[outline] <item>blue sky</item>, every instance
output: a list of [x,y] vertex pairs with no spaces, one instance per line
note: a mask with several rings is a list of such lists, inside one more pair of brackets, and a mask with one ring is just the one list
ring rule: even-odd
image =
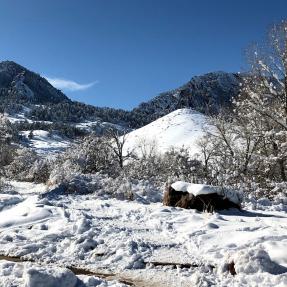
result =
[[188,81],[192,76],[218,70],[231,71],[240,71],[244,65],[243,49],[251,42],[261,40],[268,26],[287,17],[287,0],[242,0],[238,1],[228,0],[121,0],[24,0],[0,0],[0,60],[13,60],[38,73],[47,77],[73,99],[95,105],[130,109],[143,101],[149,100],[160,92],[175,88]]

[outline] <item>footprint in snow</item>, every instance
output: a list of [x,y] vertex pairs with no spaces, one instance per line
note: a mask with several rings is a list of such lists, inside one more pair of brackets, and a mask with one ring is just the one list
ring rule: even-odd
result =
[[209,229],[217,229],[220,227],[216,224],[212,223],[209,223],[205,226]]

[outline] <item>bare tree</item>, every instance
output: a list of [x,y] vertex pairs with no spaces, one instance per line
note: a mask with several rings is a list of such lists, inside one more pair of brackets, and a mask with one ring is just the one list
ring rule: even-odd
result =
[[154,139],[150,140],[144,137],[142,137],[138,140],[137,145],[139,152],[139,156],[144,159],[148,159],[153,158],[159,153],[158,148],[158,144],[156,140]]
[[203,137],[198,140],[197,145],[199,148],[200,152],[199,156],[202,163],[203,175],[204,179],[205,179],[207,184],[211,184],[212,182],[212,178],[211,180],[212,174],[212,161],[216,155],[216,151],[218,150],[217,146],[213,140],[211,138],[211,134],[207,134]]
[[128,134],[126,130],[122,133],[115,129],[109,129],[106,131],[106,135],[108,138],[107,144],[112,151],[114,155],[116,160],[118,163],[120,168],[123,169],[125,160],[132,156],[132,152],[124,149],[127,140]]
[[262,189],[271,190],[279,182],[287,182],[287,126],[287,21],[283,21],[270,29],[267,39],[264,43],[252,46],[247,53],[250,66],[250,71],[243,76],[243,81],[238,98],[234,99],[234,112],[230,116],[225,115],[217,116],[213,121],[214,131],[201,144],[203,163],[207,175],[212,173],[212,181],[221,184],[228,184],[249,187],[259,185]]

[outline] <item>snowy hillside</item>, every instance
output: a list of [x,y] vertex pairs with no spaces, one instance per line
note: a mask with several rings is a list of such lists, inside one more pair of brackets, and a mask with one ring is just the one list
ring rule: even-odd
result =
[[179,109],[147,125],[132,132],[127,135],[126,150],[133,151],[140,153],[141,145],[151,145],[155,144],[158,151],[163,153],[172,147],[178,148],[183,147],[189,148],[191,155],[194,155],[198,152],[197,141],[204,135],[207,130],[211,128],[208,124],[208,119],[205,115],[190,109]]

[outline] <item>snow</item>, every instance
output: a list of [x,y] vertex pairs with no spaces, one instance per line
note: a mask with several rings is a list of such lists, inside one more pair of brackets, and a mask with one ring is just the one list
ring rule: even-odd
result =
[[47,192],[48,188],[45,184],[37,184],[30,182],[23,182],[13,181],[9,181],[8,183],[12,192],[23,195],[26,194],[38,194]]
[[[130,187],[123,184],[118,191],[123,192],[131,188],[137,189],[134,201],[119,200],[97,191],[91,194],[64,194],[50,192],[52,188],[45,185],[24,182],[10,181],[9,191],[0,193],[0,255],[18,256],[34,262],[10,262],[0,258],[0,286],[14,286],[34,287],[49,286],[58,287],[127,286],[119,282],[120,277],[141,286],[259,286],[263,287],[278,286],[287,286],[287,198],[279,197],[273,202],[267,199],[246,198],[242,205],[242,210],[229,210],[211,214],[177,208],[162,206],[160,200],[161,194],[149,189],[144,183]],[[157,144],[156,151],[164,152],[173,146],[179,148],[184,145],[190,149],[193,156],[198,152],[197,142],[209,129],[206,117],[200,113],[187,109],[180,109],[142,128],[128,134],[126,149],[135,149],[139,143]],[[38,130],[33,132],[34,136],[30,143],[33,149],[43,154],[63,151],[70,143],[54,134],[50,137],[47,131]],[[220,187],[179,181],[172,184],[173,189],[190,192],[194,195],[216,193],[221,194],[237,204],[243,197],[236,191]],[[118,274],[116,278],[104,280],[92,275],[77,275],[65,267],[73,266],[94,272],[99,271],[110,274]],[[236,276],[232,276],[228,271],[228,265],[231,261],[235,263]],[[166,266],[155,266],[154,262],[171,263],[177,264],[177,268]],[[180,268],[179,264],[196,264],[193,268]],[[91,123],[85,123],[81,128],[88,128]],[[29,130],[22,133],[28,138]],[[96,182],[100,177],[94,177]]]
[[209,194],[216,193],[223,196],[231,201],[236,204],[240,204],[242,200],[242,194],[239,192],[234,190],[228,189],[224,189],[221,187],[202,184],[197,184],[189,183],[181,181],[178,181],[172,184],[171,183],[171,187],[177,191],[189,192],[195,196],[206,194]]
[[2,211],[0,221],[0,228],[6,227],[12,227],[27,224],[31,224],[36,222],[40,222],[47,218],[50,218],[52,211],[48,208],[43,208],[42,205],[36,205],[37,199],[36,195],[31,197],[11,208],[6,210]]
[[94,276],[89,276],[81,275],[77,276],[71,271],[65,268],[54,267],[50,265],[44,267],[38,264],[30,263],[17,263],[6,261],[0,261],[0,285],[7,287],[11,286],[16,287],[16,286],[31,287],[93,287],[97,286],[102,287],[124,287],[128,285],[118,283],[115,281],[109,282]]
[[206,133],[211,128],[208,124],[207,117],[200,113],[190,109],[180,109],[162,117],[151,123],[128,134],[125,146],[126,151],[133,151],[140,153],[139,145],[147,144],[150,145],[155,145],[159,152],[164,152],[168,150],[172,147],[179,148],[184,147],[188,148],[192,156],[199,152],[199,149],[197,145],[198,140],[203,137]]
[[24,276],[25,284],[26,286],[35,287],[47,287],[62,286],[66,286],[75,287],[77,283],[77,277],[69,270],[64,270],[58,269],[54,270],[43,268],[30,268],[25,272]]
[[[95,194],[83,195],[65,195],[45,196],[43,185],[33,187],[25,183],[18,184],[14,182],[11,188],[20,191],[21,187],[25,191],[14,195],[21,197],[21,201],[11,204],[0,212],[0,254],[19,256],[28,259],[33,259],[35,263],[13,263],[0,260],[0,286],[13,286],[6,282],[19,282],[19,286],[41,286],[41,281],[62,283],[54,286],[65,286],[64,280],[80,280],[87,286],[124,286],[117,282],[111,283],[92,276],[76,276],[62,267],[71,265],[93,271],[102,270],[108,273],[120,274],[124,278],[141,282],[142,286],[287,286],[287,218],[285,201],[268,202],[251,200],[244,202],[242,211],[232,210],[211,214],[164,206],[160,203],[143,204],[139,202],[104,198]],[[197,264],[199,267],[187,268],[156,267],[145,262],[162,262],[185,263]],[[178,182],[174,186],[200,192],[199,186],[192,186],[188,183]],[[237,275],[233,276],[227,272],[227,264],[234,261]],[[216,266],[211,270],[210,265]],[[205,185],[200,188],[206,190]]]
[[34,122],[33,121],[29,119],[26,118],[24,112],[23,113],[19,113],[14,115],[10,115],[6,114],[5,115],[10,122],[13,123],[28,121],[30,123]]
[[124,130],[124,127],[120,125],[107,122],[104,122],[100,119],[96,121],[87,121],[76,124],[75,127],[80,129],[85,130],[89,132],[94,131],[98,132],[100,134],[104,131],[111,128],[118,130]]
[[[33,137],[29,141],[30,146],[39,154],[56,153],[63,151],[71,144],[71,142],[62,138],[62,137],[53,133],[51,135],[48,131],[40,130],[33,130]],[[28,138],[30,131],[22,131],[21,134],[27,138],[28,140]]]
[[172,188],[177,191],[187,192],[188,190],[189,185],[190,187],[190,183],[185,182],[181,181],[178,181],[172,184],[171,185]]
[[17,204],[18,203],[22,201],[22,197],[18,195],[4,194],[0,194],[0,210],[1,210],[11,205]]

